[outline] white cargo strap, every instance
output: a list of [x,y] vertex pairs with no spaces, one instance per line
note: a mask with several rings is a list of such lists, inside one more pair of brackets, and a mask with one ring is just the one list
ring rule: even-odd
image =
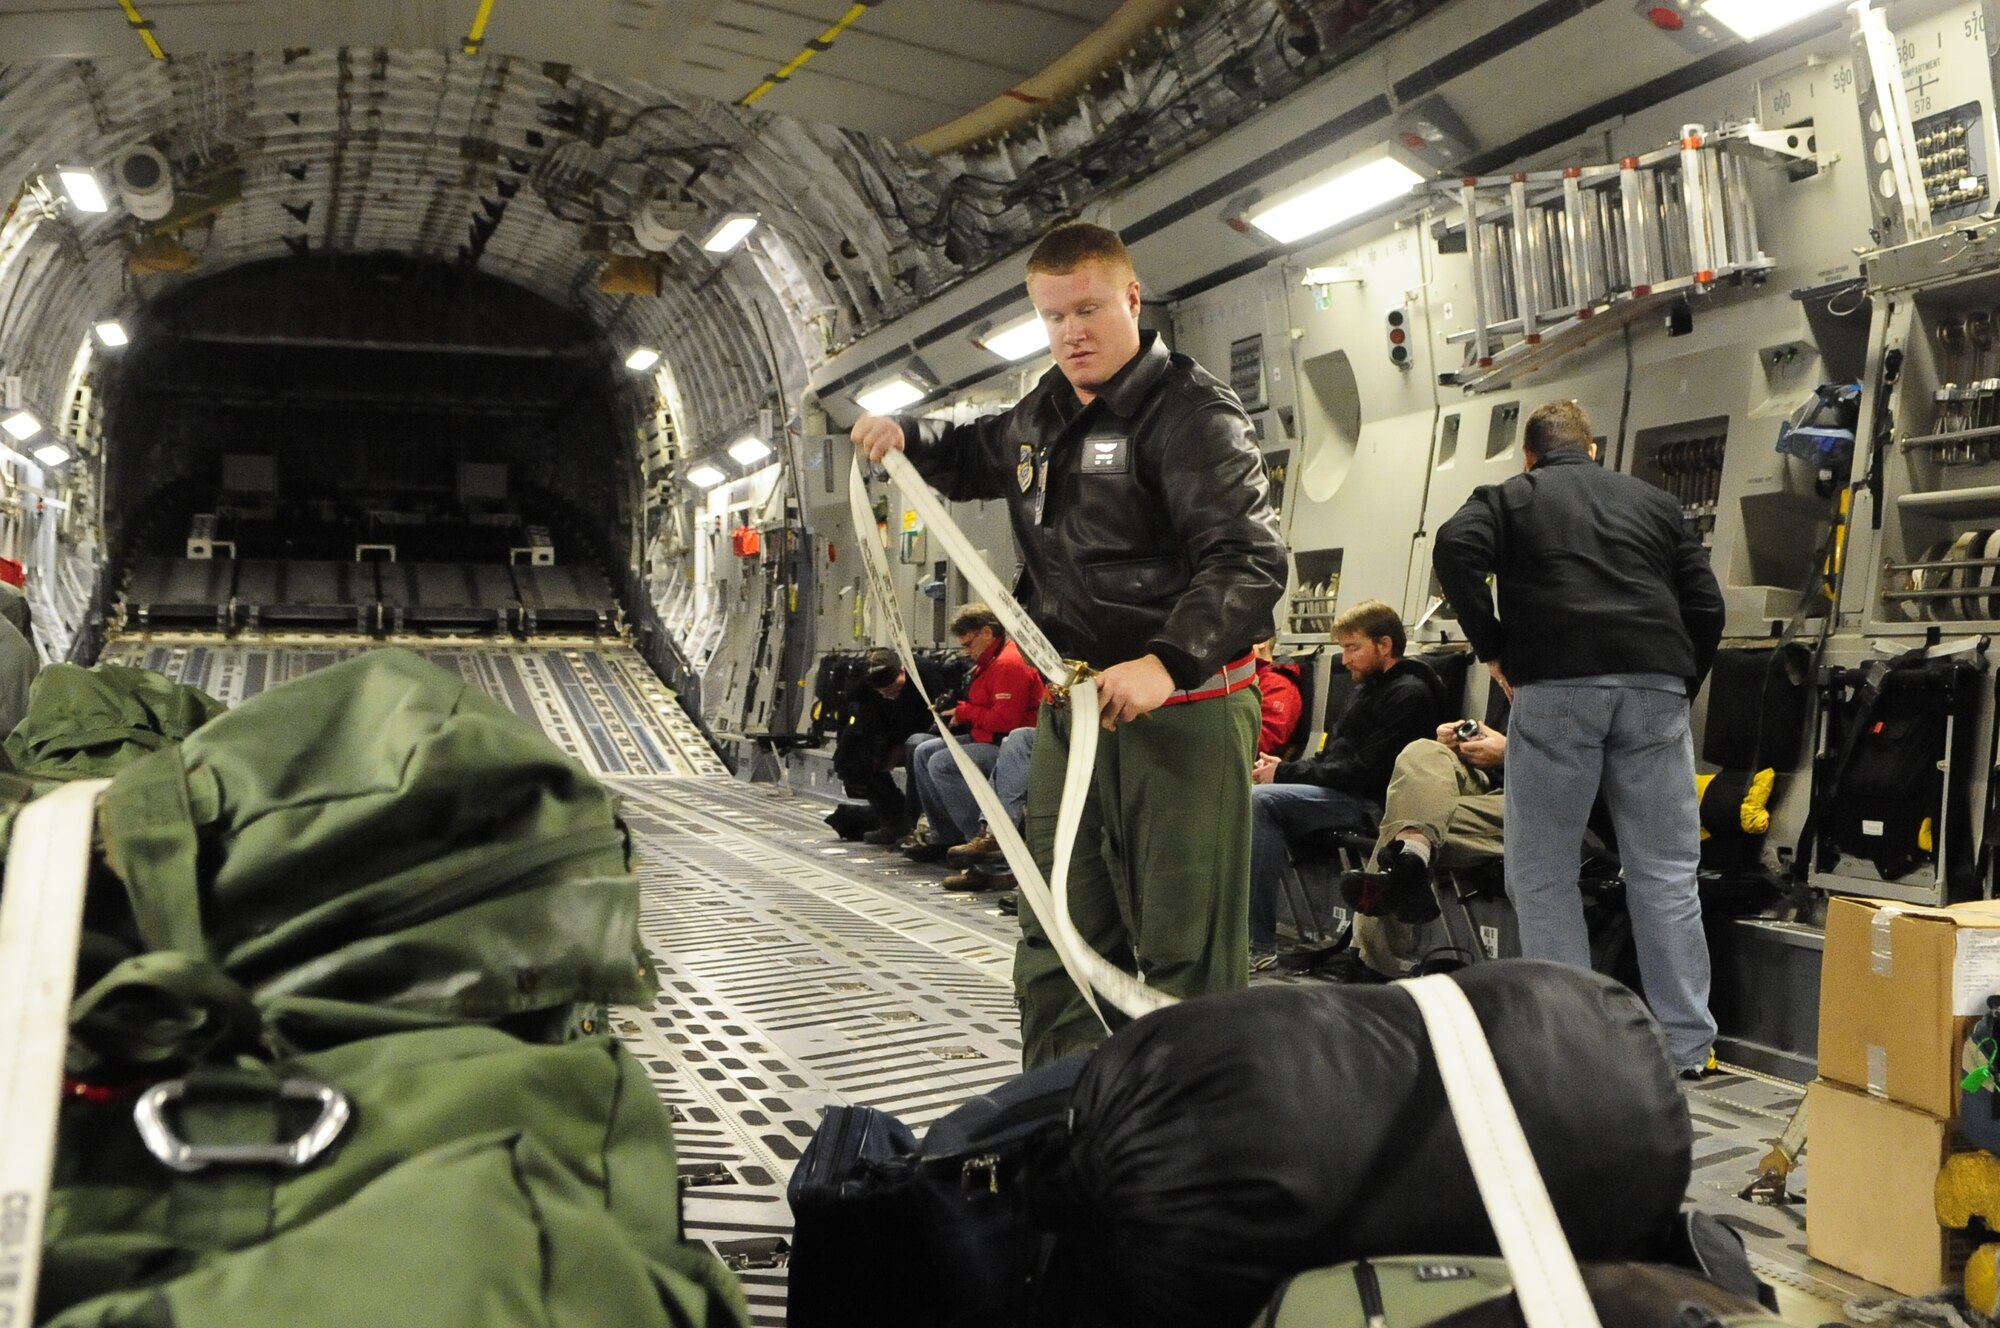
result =
[[[1068,667],[1064,659],[1028,615],[950,517],[944,505],[904,455],[899,451],[886,454],[881,464],[923,520],[927,531],[936,536],[961,574],[1003,622],[1009,634],[1028,661],[1055,684],[1068,682]],[[851,483],[859,474],[857,456]]]
[[[1101,1022],[1098,995],[1132,1018],[1174,1003],[1177,998],[1147,986],[1097,953],[1077,932],[1069,914],[1066,882],[1073,846],[1090,788],[1098,735],[1096,684],[1085,678],[1070,686],[1071,732],[1062,798],[1059,807],[1051,878],[1045,882],[1001,801],[941,718],[937,727],[1017,880],[1022,903],[1033,910],[1063,966]],[[1028,660],[1056,686],[1072,683],[1067,665],[950,518],[943,504],[899,451],[883,458],[890,477],[972,587],[984,598]],[[929,703],[900,610],[857,457],[852,462],[849,485],[850,510],[874,602],[881,607],[910,680]]]
[[1433,975],[1396,982],[1415,1001],[1424,1020],[1451,1111],[1482,1200],[1510,1272],[1526,1328],[1600,1328],[1600,1322],[1474,1010],[1458,985],[1445,975]]
[[110,780],[74,782],[27,805],[16,817],[6,865],[4,897],[0,899],[0,1328],[25,1328],[32,1320],[52,1172],[73,986],[75,979],[95,804]]

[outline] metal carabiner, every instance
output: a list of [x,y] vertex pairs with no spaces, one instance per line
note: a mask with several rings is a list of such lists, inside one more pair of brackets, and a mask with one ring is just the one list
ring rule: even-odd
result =
[[1069,675],[1064,682],[1050,686],[1046,691],[1051,704],[1060,707],[1067,707],[1070,689],[1078,684],[1095,675],[1096,671],[1083,661],[1074,659],[1064,659],[1064,664],[1069,668]]
[[196,1144],[182,1140],[166,1120],[165,1107],[187,1095],[191,1086],[186,1079],[169,1080],[154,1086],[141,1095],[134,1107],[134,1119],[139,1134],[149,1151],[164,1165],[179,1172],[195,1172],[212,1165],[269,1165],[298,1169],[310,1164],[334,1142],[353,1114],[348,1097],[337,1088],[307,1078],[291,1078],[272,1086],[273,1095],[281,1100],[318,1101],[321,1113],[311,1126],[289,1142],[226,1144]]

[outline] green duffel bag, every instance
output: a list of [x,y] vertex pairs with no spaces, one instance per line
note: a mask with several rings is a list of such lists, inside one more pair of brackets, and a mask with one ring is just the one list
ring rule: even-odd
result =
[[50,1328],[487,1328],[557,1324],[582,1328],[731,1328],[750,1317],[736,1279],[700,1246],[682,1240],[673,1129],[639,1064],[614,1041],[599,1036],[558,1046],[529,1045],[493,1029],[466,1027],[390,1035],[276,1063],[244,1061],[225,1069],[201,1069],[134,1097],[73,1089],[64,1104],[36,1320]]
[[[1403,1256],[1378,1258],[1317,1269],[1294,1276],[1281,1287],[1253,1328],[1519,1328],[1523,1321],[1507,1262],[1499,1257]],[[1583,1263],[1583,1282],[1604,1328],[1781,1328],[1784,1321],[1753,1298],[1727,1290],[1686,1268],[1629,1263]]]
[[494,1023],[540,1041],[590,1031],[602,1003],[646,1001],[654,991],[637,933],[637,885],[629,870],[629,839],[608,791],[525,720],[410,652],[385,648],[273,688],[123,769],[104,795],[97,822],[111,879],[94,881],[73,1029],[72,1072],[115,1080],[123,1067],[157,1076],[198,1061],[263,1049],[286,1055],[389,1032],[459,1023]]
[[5,738],[5,754],[15,770],[37,778],[62,781],[111,776],[144,755],[180,741],[227,710],[222,703],[193,687],[174,683],[155,671],[116,665],[82,666],[60,663],[39,671],[29,689],[26,714]]

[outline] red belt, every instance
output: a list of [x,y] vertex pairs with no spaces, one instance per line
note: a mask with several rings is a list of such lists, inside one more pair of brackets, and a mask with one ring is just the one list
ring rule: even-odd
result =
[[1242,656],[1201,681],[1196,687],[1173,692],[1161,705],[1170,706],[1220,697],[1241,690],[1255,681],[1255,652]]

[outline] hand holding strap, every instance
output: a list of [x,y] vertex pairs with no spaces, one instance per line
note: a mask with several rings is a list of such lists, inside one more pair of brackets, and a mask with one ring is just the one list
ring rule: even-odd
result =
[[[939,722],[940,733],[1018,882],[1022,904],[1037,916],[1059,959],[1092,1010],[1103,1021],[1098,996],[1132,1018],[1174,1003],[1175,996],[1149,987],[1099,954],[1081,937],[1069,915],[1066,882],[1071,853],[1090,788],[1098,737],[1096,689],[1087,677],[1070,686],[1069,703],[1078,719],[1072,730],[1050,878],[1046,883],[988,779],[971,761],[947,726]],[[1070,684],[1070,672],[1062,659],[957,528],[941,502],[899,452],[885,457],[890,475],[930,530],[951,554],[970,584],[984,596],[1026,658],[1055,683]],[[929,701],[897,601],[857,458],[850,467],[849,506],[872,596],[893,637],[913,685]]]

